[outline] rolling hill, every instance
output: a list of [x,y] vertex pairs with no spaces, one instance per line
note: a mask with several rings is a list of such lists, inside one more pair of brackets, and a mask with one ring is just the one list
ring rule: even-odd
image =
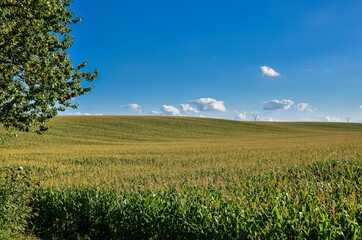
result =
[[[36,178],[42,179],[47,184],[56,186],[60,184],[92,185],[101,183],[108,184],[116,182],[123,185],[140,186],[139,179],[146,179],[150,176],[157,176],[161,180],[155,185],[169,184],[168,178],[178,181],[185,175],[193,175],[200,171],[212,169],[256,168],[260,169],[327,160],[334,156],[349,158],[356,158],[362,151],[362,124],[348,123],[274,122],[249,122],[202,118],[155,116],[59,116],[50,122],[50,131],[40,136],[33,133],[19,133],[19,138],[12,137],[0,147],[0,165],[20,165],[28,167]],[[140,184],[146,187],[153,185],[148,180]]]

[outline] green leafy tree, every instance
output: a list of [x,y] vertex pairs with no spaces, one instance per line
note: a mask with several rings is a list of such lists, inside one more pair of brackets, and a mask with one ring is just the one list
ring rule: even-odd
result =
[[72,104],[71,100],[90,91],[92,86],[84,87],[80,84],[85,80],[91,83],[98,75],[97,69],[93,73],[81,71],[87,65],[87,61],[78,66],[74,66],[67,51],[72,45],[71,25],[77,23],[83,19],[74,16],[74,11],[69,8],[74,0],[0,0],[0,122],[7,131],[14,129],[22,131],[34,131],[41,133],[47,130],[46,121],[57,115],[57,111],[63,111],[68,107],[77,108],[77,104]]

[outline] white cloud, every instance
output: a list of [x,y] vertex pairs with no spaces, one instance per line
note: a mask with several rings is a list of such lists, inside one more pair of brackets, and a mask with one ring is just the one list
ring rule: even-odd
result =
[[219,101],[211,98],[199,98],[201,99],[193,100],[189,101],[190,104],[194,105],[197,110],[200,111],[208,111],[212,110],[224,112],[226,111],[226,108],[223,101]]
[[283,100],[275,100],[267,101],[263,102],[264,106],[264,110],[272,110],[285,109],[289,109],[292,104],[293,106],[294,102],[290,100],[285,99]]
[[302,121],[311,122],[313,122],[317,121],[317,120],[309,118],[303,118]]
[[265,66],[261,66],[260,68],[264,76],[265,75],[273,77],[280,76],[280,73],[277,72],[273,69],[269,67]]
[[139,113],[141,113],[141,106],[140,106],[137,104],[129,104],[127,105],[122,105],[119,107],[124,108],[125,108],[135,111]]
[[249,112],[254,115],[255,114],[256,115],[260,115],[261,113],[257,111],[251,111],[253,112]]
[[246,118],[246,112],[241,112],[243,113],[236,113],[235,119],[241,120],[245,120]]
[[303,70],[305,72],[314,72],[316,70],[312,68]]
[[313,109],[312,106],[307,103],[299,103],[299,105],[298,103],[296,107],[298,110],[299,111],[315,112],[316,110],[317,109]]
[[161,112],[159,111],[151,111],[151,114],[154,115],[161,115]]
[[192,107],[192,106],[189,105],[191,104],[180,104],[182,108],[182,111],[187,112],[192,112],[197,113],[200,111],[198,110],[197,109]]
[[322,121],[335,122],[341,121],[341,119],[337,117],[330,116],[326,115],[328,116],[322,116],[321,119]]
[[359,109],[362,109],[362,105],[361,106],[360,104]]
[[170,105],[163,105],[161,109],[162,113],[166,114],[167,115],[180,115],[180,111],[175,107]]
[[267,121],[276,122],[280,122],[281,120],[276,119],[272,117],[265,117],[267,118],[262,118],[262,120]]

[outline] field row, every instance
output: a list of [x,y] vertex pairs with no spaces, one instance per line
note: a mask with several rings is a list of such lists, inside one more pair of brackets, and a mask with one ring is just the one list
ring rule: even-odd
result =
[[[30,187],[28,193],[24,194],[24,185],[20,184],[26,180],[26,170],[12,170],[13,194],[22,191],[21,196],[29,196],[26,198],[13,198],[12,205],[18,201],[25,211],[30,207],[32,215],[24,216],[23,227],[40,237],[47,239],[51,238],[78,239],[83,237],[94,239],[191,239],[351,239],[362,239],[362,161],[335,159],[329,161],[283,168],[256,173],[246,169],[233,176],[222,170],[214,174],[227,180],[225,186],[217,186],[212,183],[204,186],[191,185],[186,182],[181,184],[177,188],[172,187],[161,190],[121,190],[109,187],[66,187],[58,189],[41,186]],[[1,189],[3,201],[6,194],[6,183],[2,182]]]

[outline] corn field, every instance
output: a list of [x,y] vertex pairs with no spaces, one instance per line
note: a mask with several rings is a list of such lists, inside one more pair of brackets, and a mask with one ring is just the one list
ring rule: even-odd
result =
[[71,117],[54,119],[52,130],[42,137],[24,134],[17,139],[11,139],[0,147],[0,239],[24,238],[35,239],[362,239],[362,128],[362,124],[314,123],[255,123],[207,119],[148,117]]

